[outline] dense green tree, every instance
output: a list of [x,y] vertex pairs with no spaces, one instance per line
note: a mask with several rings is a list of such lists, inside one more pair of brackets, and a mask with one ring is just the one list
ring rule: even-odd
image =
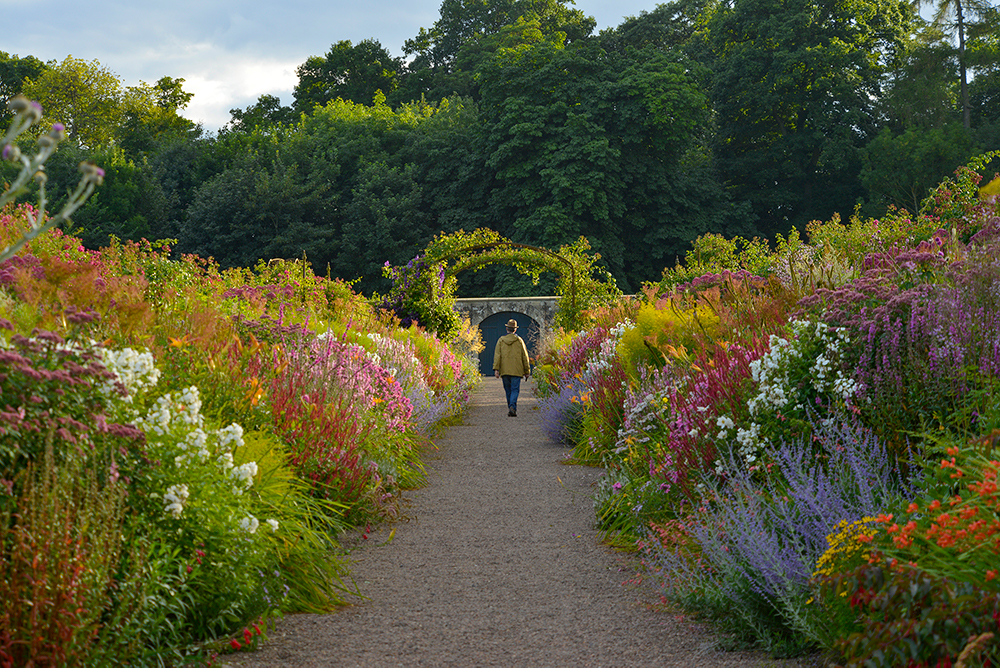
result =
[[154,154],[148,159],[150,167],[158,181],[166,201],[168,223],[162,237],[178,239],[180,235],[180,224],[193,201],[198,187],[223,169],[213,155],[212,146],[215,142],[212,138],[197,137],[172,140],[161,143]]
[[401,88],[393,98],[402,102],[423,99],[435,100],[455,95],[476,96],[475,73],[477,68],[491,57],[500,44],[496,37],[522,20],[537,26],[547,39],[569,43],[584,39],[592,33],[597,21],[571,6],[571,0],[463,0],[443,0],[439,18],[430,29],[422,28],[417,36],[404,42],[403,51],[411,59]]
[[482,123],[477,105],[467,98],[443,99],[438,105],[415,104],[404,107],[423,119],[414,125],[396,155],[398,163],[415,166],[414,177],[424,191],[424,205],[436,221],[436,232],[451,233],[463,229],[470,230],[485,226],[488,216],[488,193],[493,180],[478,140]]
[[405,42],[403,49],[405,54],[414,56],[418,68],[422,66],[447,69],[452,66],[460,51],[469,41],[479,37],[499,33],[504,27],[515,24],[520,17],[530,21],[537,21],[539,28],[547,35],[563,33],[567,41],[571,42],[588,37],[597,23],[581,11],[570,7],[566,0],[443,0],[439,18],[430,29],[421,28],[418,36]]
[[87,247],[96,248],[107,246],[111,234],[120,239],[137,240],[144,238],[152,240],[169,238],[171,231],[168,225],[168,205],[160,184],[147,162],[143,159],[137,161],[129,159],[119,149],[109,148],[90,154],[90,159],[100,164],[105,171],[104,183],[73,218],[72,230],[79,235]]
[[[969,87],[970,104],[973,112],[973,127],[993,126],[1000,129],[1000,9],[994,9],[986,15],[987,19],[980,28],[992,28],[983,34],[979,34],[968,54],[970,62],[975,68],[976,75]],[[996,139],[984,148],[990,148],[1000,145],[1000,136]]]
[[690,52],[692,46],[698,41],[695,37],[697,31],[703,26],[706,7],[712,4],[711,0],[676,0],[665,4],[658,4],[652,11],[643,11],[637,16],[625,17],[624,21],[616,27],[602,30],[600,36],[602,44],[606,50],[624,53],[628,48],[637,49],[652,48]]
[[359,279],[358,288],[369,293],[375,290],[385,292],[392,283],[372,272],[386,262],[396,266],[407,263],[436,233],[432,216],[425,210],[422,188],[416,179],[417,166],[410,164],[399,167],[390,166],[385,162],[363,162],[350,201],[345,207],[342,238],[337,266],[340,273]]
[[235,108],[230,110],[231,120],[219,132],[223,134],[232,133],[249,133],[257,129],[263,129],[272,128],[279,125],[288,125],[298,120],[299,116],[292,108],[282,106],[278,97],[264,93],[258,99],[256,103],[248,106],[244,109]]
[[43,127],[58,121],[66,126],[67,139],[81,146],[92,148],[110,144],[115,138],[122,119],[119,114],[125,101],[125,92],[118,76],[95,60],[88,62],[68,55],[62,62],[54,64],[39,74],[38,78],[30,78],[25,81],[23,91],[26,96],[39,102],[43,109]]
[[[548,40],[538,28],[533,32],[526,27],[520,33],[522,41],[501,49],[490,65],[481,70],[481,81],[484,153],[496,183],[490,191],[489,205],[496,231],[519,242],[553,248],[585,235],[624,288],[635,289],[642,280],[656,280],[667,258],[672,259],[679,246],[709,229],[697,229],[722,207],[722,191],[715,201],[698,201],[698,190],[683,182],[682,164],[689,155],[692,166],[700,164],[693,156],[709,122],[707,99],[694,80],[695,65],[681,56],[654,49],[631,52],[626,57],[611,57],[595,39],[566,47]],[[706,216],[678,216],[685,198],[704,206]],[[701,176],[709,176],[710,168],[703,160],[697,170]]]
[[908,31],[912,10],[900,0],[738,0],[719,6],[706,25],[714,57],[711,95],[717,119],[715,150],[719,167],[735,200],[750,202],[762,233],[769,235],[849,207],[863,192],[856,176],[860,168],[857,151],[877,133],[877,118],[874,107],[887,71],[894,65]]
[[960,87],[960,100],[963,123],[966,129],[971,128],[971,109],[968,86],[967,38],[969,34],[969,22],[978,19],[991,18],[993,8],[989,0],[913,0],[916,7],[929,3],[935,6],[934,23],[957,39],[957,57]]
[[141,82],[139,86],[127,89],[126,102],[120,110],[121,119],[117,135],[117,144],[129,155],[137,158],[153,154],[163,145],[172,141],[199,137],[202,128],[180,114],[193,97],[192,93],[183,90],[184,79],[164,76],[151,86]]
[[253,165],[229,169],[207,180],[198,188],[183,225],[178,247],[181,251],[214,258],[224,266],[253,266],[261,256],[269,229],[257,216],[255,211],[248,205],[254,193],[259,173]]
[[13,114],[7,108],[7,101],[17,94],[22,92],[24,80],[37,78],[49,66],[38,59],[30,55],[23,58],[0,51],[0,123],[6,128],[13,118]]
[[78,210],[63,229],[81,238],[86,247],[95,249],[108,245],[110,235],[129,240],[168,238],[168,203],[154,171],[145,160],[131,160],[120,148],[109,146],[95,151],[67,144],[59,149],[47,162],[49,210],[59,210],[79,179],[78,164],[85,159],[95,162],[106,171],[103,183],[88,200],[86,206]]
[[930,189],[939,183],[944,175],[952,174],[957,167],[966,163],[969,158],[979,152],[973,144],[971,135],[958,123],[937,128],[911,128],[898,135],[887,128],[862,150],[862,167],[860,178],[869,195],[869,214],[878,216],[889,205],[916,213]]
[[379,90],[385,95],[391,94],[399,85],[403,67],[402,59],[391,56],[376,39],[366,39],[353,46],[349,39],[334,43],[324,57],[312,56],[297,68],[298,82],[293,93],[295,100],[294,106],[297,111],[310,113],[315,106],[322,106],[338,98],[362,104],[370,104]]
[[224,267],[255,265],[258,260],[275,258],[296,259],[305,254],[315,267],[324,267],[332,259],[336,248],[335,230],[321,224],[325,205],[324,192],[312,187],[296,166],[275,162],[265,166],[249,158],[245,163],[234,166],[211,178],[198,188],[181,229],[179,250],[213,258]]
[[958,119],[955,112],[958,105],[953,83],[957,77],[957,65],[952,48],[942,40],[943,36],[937,28],[928,24],[909,42],[901,63],[888,74],[886,86],[878,102],[880,120],[889,127],[898,132],[911,128],[938,128]]
[[121,79],[98,61],[86,61],[68,56],[61,62],[51,64],[36,77],[25,79],[23,93],[41,103],[44,113],[42,127],[58,121],[64,125],[70,142],[89,149],[118,145],[135,157],[149,153],[158,142],[200,133],[200,129],[192,122],[179,116],[178,112],[186,106],[193,94],[182,91],[183,80],[164,76],[152,86],[142,82],[135,86],[125,87]]

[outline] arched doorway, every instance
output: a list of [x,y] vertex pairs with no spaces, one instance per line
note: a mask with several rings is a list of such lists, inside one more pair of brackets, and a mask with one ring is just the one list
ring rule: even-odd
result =
[[513,319],[518,323],[518,334],[525,341],[529,357],[534,361],[539,346],[540,328],[538,322],[529,316],[522,313],[506,311],[496,313],[485,318],[479,325],[482,336],[485,343],[485,349],[479,354],[480,370],[483,375],[493,375],[493,363],[496,344],[500,338],[506,334],[506,324],[508,320]]

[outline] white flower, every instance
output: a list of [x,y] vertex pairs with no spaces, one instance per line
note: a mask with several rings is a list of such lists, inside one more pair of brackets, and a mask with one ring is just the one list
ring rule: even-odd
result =
[[201,426],[203,419],[200,413],[202,403],[200,399],[199,389],[195,386],[190,386],[181,392],[181,394],[175,399],[176,413],[177,418],[180,422],[197,426]]
[[217,458],[217,462],[224,470],[228,470],[233,468],[233,458],[231,453],[226,452],[221,455]]
[[204,457],[207,453],[206,445],[207,443],[207,434],[200,428],[196,428],[187,434],[184,441],[185,449],[189,447]]
[[244,430],[239,424],[233,423],[228,426],[218,431],[218,436],[220,445],[227,448],[231,446],[235,448],[241,447],[245,444],[243,440]]
[[248,515],[248,516],[240,520],[239,526],[243,530],[247,532],[252,534],[256,532],[259,526],[259,522],[253,515]]
[[731,418],[727,416],[723,415],[718,418],[716,424],[719,427],[723,429],[731,429],[735,427],[735,424]]
[[230,472],[230,476],[234,478],[238,483],[242,483],[248,490],[253,484],[253,478],[257,475],[258,469],[256,462],[250,461],[234,468]]
[[[131,403],[134,396],[137,392],[145,388],[155,386],[160,376],[160,370],[156,368],[154,359],[152,354],[148,352],[140,353],[130,348],[126,348],[118,351],[107,348],[99,347],[98,352],[105,367],[116,375],[127,392],[126,402]],[[114,383],[105,383],[101,388],[102,392],[109,395],[114,389]]]
[[272,519],[269,519],[265,522],[271,527],[272,531],[272,532],[276,532],[278,530],[279,524],[276,520]]
[[166,503],[164,511],[173,515],[174,519],[180,517],[185,503],[189,496],[189,492],[187,486],[183,484],[171,485],[164,494],[163,498]]

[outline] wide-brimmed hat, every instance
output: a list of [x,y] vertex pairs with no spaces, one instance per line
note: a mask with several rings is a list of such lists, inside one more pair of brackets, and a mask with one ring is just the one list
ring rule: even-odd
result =
[[510,319],[506,324],[507,329],[508,328],[515,329],[515,331],[518,327],[516,320],[512,319]]

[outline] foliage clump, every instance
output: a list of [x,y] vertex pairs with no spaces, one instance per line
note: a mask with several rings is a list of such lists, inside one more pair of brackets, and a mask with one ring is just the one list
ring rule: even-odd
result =
[[777,657],[820,651],[834,665],[987,665],[996,660],[996,463],[1000,410],[994,398],[1000,378],[996,354],[997,198],[979,186],[985,155],[932,192],[920,217],[899,213],[844,225],[837,219],[808,226],[808,243],[794,232],[773,245],[711,237],[699,238],[688,265],[665,272],[661,284],[647,286],[643,299],[593,311],[590,329],[557,333],[541,357],[542,410],[551,435],[573,447],[573,456],[606,469],[594,498],[598,526],[609,543],[637,548],[662,584],[665,599],[714,621],[737,642],[764,647]]
[[[51,657],[92,666],[122,660],[134,665],[180,664],[261,643],[274,619],[288,611],[326,612],[356,596],[339,543],[341,533],[399,518],[402,491],[424,483],[421,448],[438,425],[460,413],[478,375],[471,363],[420,328],[400,329],[392,316],[375,310],[346,284],[316,276],[304,260],[228,269],[194,255],[173,260],[167,243],[117,242],[97,252],[84,249],[77,238],[57,232],[28,241],[23,252],[0,266],[4,336],[0,367],[0,564],[5,590],[0,659],[19,664]],[[28,205],[6,209],[2,235],[14,235]]]

